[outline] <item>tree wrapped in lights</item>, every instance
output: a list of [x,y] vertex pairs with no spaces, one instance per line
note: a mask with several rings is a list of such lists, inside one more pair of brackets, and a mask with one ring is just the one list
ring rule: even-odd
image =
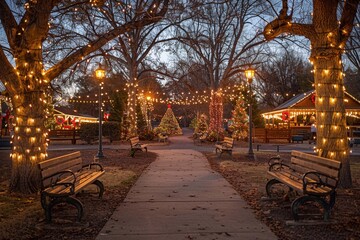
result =
[[240,139],[245,139],[248,135],[248,115],[245,108],[245,103],[243,99],[239,98],[236,102],[235,108],[232,112],[232,119],[231,117],[232,122],[231,126],[229,128],[232,133],[232,137],[239,140]]
[[218,135],[223,133],[224,129],[223,128],[223,103],[222,96],[221,92],[212,92],[211,95],[209,109],[210,120],[209,129],[210,134],[215,133]]
[[137,105],[137,89],[138,85],[134,81],[128,84],[127,83],[128,90],[127,88],[128,93],[127,106],[127,119],[129,123],[128,134],[129,137],[136,136],[137,136],[138,127],[137,126],[138,119],[136,107]]
[[160,123],[158,127],[159,129],[163,129],[167,134],[182,135],[182,129],[181,129],[177,120],[171,108],[171,106],[169,103],[167,110],[162,118]]
[[317,147],[318,155],[324,157],[337,160],[343,163],[340,175],[340,184],[344,187],[350,187],[352,183],[349,160],[349,146],[347,138],[346,119],[346,115],[344,103],[344,79],[342,62],[341,57],[344,52],[346,43],[353,28],[353,23],[358,9],[359,1],[355,0],[341,1],[337,0],[327,1],[314,0],[312,6],[312,23],[293,22],[292,16],[298,15],[292,11],[300,10],[298,14],[304,14],[301,11],[301,6],[292,6],[289,14],[288,0],[282,0],[282,8],[277,18],[265,26],[264,33],[266,40],[271,40],[280,35],[286,33],[303,36],[310,40],[311,46],[311,52],[310,61],[313,65],[316,95],[315,105],[316,109],[317,127]]
[[[46,64],[43,57],[49,54],[43,50],[43,46],[48,46],[54,36],[60,35],[65,42],[68,38],[60,34],[49,34],[52,26],[58,24],[60,29],[66,26],[60,24],[67,22],[62,19],[67,13],[77,15],[78,8],[93,13],[86,15],[96,22],[94,7],[101,7],[103,1],[92,1],[93,7],[84,2],[81,8],[71,2],[63,0],[54,1],[40,0],[27,0],[23,9],[15,9],[19,4],[8,4],[8,1],[2,1],[0,5],[0,16],[1,26],[7,36],[3,38],[5,42],[0,49],[0,75],[13,104],[14,114],[14,135],[12,140],[13,146],[11,157],[12,161],[12,173],[10,185],[10,190],[14,192],[30,193],[38,191],[39,185],[39,171],[37,165],[40,161],[44,161],[47,155],[47,130],[45,126],[45,120],[48,115],[49,96],[50,83],[64,72],[77,63],[86,60],[85,57],[103,47],[107,42],[132,29],[149,24],[160,21],[167,11],[168,0],[161,1],[155,0],[145,4],[145,8],[141,11],[136,11],[137,16],[128,21],[121,21],[115,27],[101,28],[103,33],[85,37],[83,42],[69,38],[67,48],[72,50],[68,52],[60,52],[57,47],[55,55],[62,57],[55,63],[56,57]],[[71,9],[64,14],[57,12],[66,9]],[[101,12],[106,11],[101,8]],[[52,19],[53,15],[57,19]],[[71,45],[77,43],[79,45]]]

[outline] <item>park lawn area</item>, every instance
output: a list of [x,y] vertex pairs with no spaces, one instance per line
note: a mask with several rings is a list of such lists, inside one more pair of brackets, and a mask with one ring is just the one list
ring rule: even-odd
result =
[[337,194],[336,203],[333,209],[331,217],[331,224],[306,226],[290,226],[286,225],[286,220],[293,220],[291,214],[291,202],[285,199],[277,201],[263,200],[266,195],[265,186],[270,176],[266,174],[268,166],[267,161],[272,156],[280,155],[284,159],[290,159],[290,153],[264,152],[256,152],[256,161],[247,158],[246,153],[240,153],[234,152],[232,158],[225,154],[220,159],[213,153],[204,153],[207,157],[213,169],[217,171],[224,176],[227,180],[246,201],[254,211],[258,219],[267,224],[274,233],[281,239],[293,240],[318,239],[316,240],[360,239],[360,158],[357,156],[351,156],[351,167],[353,182],[353,188],[349,189],[338,189]]
[[[103,198],[99,199],[96,194],[92,194],[91,190],[80,193],[77,197],[84,205],[84,216],[80,223],[74,222],[77,214],[76,209],[69,205],[60,205],[55,208],[53,212],[53,220],[51,224],[44,223],[44,213],[40,203],[40,194],[27,195],[11,194],[8,193],[8,180],[3,181],[0,185],[0,239],[82,239],[94,239],[110,217],[118,205],[123,201],[131,187],[143,171],[152,162],[156,159],[157,155],[152,152],[148,152],[148,156],[144,153],[137,153],[133,159],[129,154],[129,150],[110,150],[106,149],[104,152],[106,159],[99,160],[106,172],[100,179],[104,184],[105,188],[105,192]],[[0,174],[3,179],[9,179],[10,175],[8,170],[11,166],[10,159],[0,161]],[[81,150],[82,158],[90,162],[96,154],[97,150]],[[69,153],[69,151],[49,151],[49,157],[53,157]]]

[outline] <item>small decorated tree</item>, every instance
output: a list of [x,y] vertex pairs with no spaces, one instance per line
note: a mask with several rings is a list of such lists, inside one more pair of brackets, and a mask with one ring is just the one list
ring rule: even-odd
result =
[[163,117],[158,127],[159,128],[164,130],[167,134],[171,134],[180,135],[182,134],[182,129],[181,129],[177,120],[171,108],[171,106],[172,105],[168,104],[168,108]]
[[202,114],[196,118],[197,122],[196,124],[195,131],[193,132],[200,134],[207,132],[208,130],[207,116],[204,114]]
[[232,112],[232,119],[231,117],[232,123],[230,127],[229,125],[229,129],[232,133],[232,137],[237,140],[246,138],[248,134],[248,116],[246,112],[244,99],[240,98],[239,98],[236,103],[234,110]]

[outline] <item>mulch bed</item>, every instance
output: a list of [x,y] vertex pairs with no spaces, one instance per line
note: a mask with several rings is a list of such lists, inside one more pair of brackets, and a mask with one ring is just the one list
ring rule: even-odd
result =
[[[102,177],[105,188],[105,192],[102,199],[98,199],[96,195],[88,191],[81,193],[77,196],[84,205],[84,216],[81,222],[77,223],[75,220],[77,212],[74,208],[69,205],[60,205],[53,210],[53,222],[50,224],[44,222],[44,214],[40,204],[40,199],[38,194],[24,196],[17,194],[10,194],[6,191],[7,187],[4,181],[9,179],[11,165],[10,160],[5,157],[0,163],[0,174],[2,182],[0,186],[0,239],[80,239],[95,239],[97,235],[110,217],[118,205],[123,201],[132,186],[145,168],[156,159],[156,154],[151,152],[147,155],[144,153],[136,153],[135,158],[129,157],[129,150],[107,150],[104,152],[106,159],[99,160],[107,173]],[[97,152],[96,150],[81,150],[82,158],[92,161]],[[53,157],[69,153],[69,151],[49,151],[49,157]]]
[[220,160],[216,157],[214,153],[205,153],[213,169],[219,172],[226,178],[253,209],[258,219],[267,224],[270,228],[280,239],[293,240],[315,239],[319,240],[360,239],[360,184],[359,180],[360,174],[360,159],[355,156],[351,156],[351,167],[353,179],[353,188],[349,189],[338,189],[338,194],[335,206],[332,212],[331,219],[331,223],[326,225],[298,226],[290,226],[286,225],[286,220],[292,220],[290,205],[291,207],[291,202],[285,199],[277,201],[262,200],[266,195],[265,186],[268,179],[266,173],[268,165],[267,161],[271,156],[278,155],[285,159],[290,157],[289,153],[273,153],[257,152],[255,161],[248,158],[245,153],[241,154],[235,153],[232,159],[224,155]]

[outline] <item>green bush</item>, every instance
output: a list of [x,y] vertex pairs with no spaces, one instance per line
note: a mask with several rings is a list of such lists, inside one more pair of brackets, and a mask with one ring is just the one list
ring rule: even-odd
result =
[[212,133],[211,131],[207,137],[207,140],[211,142],[222,141],[224,138],[224,133],[218,133],[214,131],[212,131]]
[[143,128],[143,129],[139,131],[139,140],[146,140],[150,141],[154,139],[155,135],[154,131],[150,130],[146,129],[148,128]]
[[[81,140],[86,141],[90,145],[93,141],[98,139],[99,131],[99,124],[97,123],[82,123],[80,129],[80,136]],[[110,142],[121,139],[120,138],[120,124],[119,122],[111,121],[107,122],[104,122],[102,128],[102,135],[110,140]]]
[[98,123],[81,123],[80,130],[80,136],[81,140],[85,141],[89,144],[90,144],[95,140],[98,138]]
[[103,132],[103,136],[109,138],[110,140],[110,142],[112,142],[116,140],[120,140],[120,123],[115,121],[106,121],[108,122],[104,122],[102,132]]

